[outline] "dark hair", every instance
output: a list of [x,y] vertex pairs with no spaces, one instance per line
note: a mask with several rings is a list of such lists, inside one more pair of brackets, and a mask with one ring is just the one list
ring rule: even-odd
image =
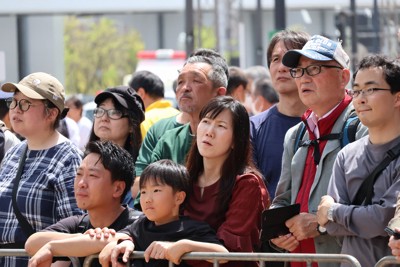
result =
[[[127,150],[131,155],[134,161],[136,161],[142,141],[142,136],[140,126],[141,122],[136,113],[132,110],[128,109],[124,107],[111,96],[104,99],[103,102],[107,99],[111,99],[116,109],[128,115],[127,117],[130,125],[133,129],[132,133],[128,135],[123,148]],[[99,138],[94,132],[94,124],[93,124],[89,139],[89,142],[99,140]],[[98,106],[101,104],[99,102]]]
[[266,53],[267,61],[267,65],[269,69],[270,67],[272,58],[272,54],[274,47],[275,49],[276,44],[282,41],[287,50],[296,49],[302,49],[305,44],[306,44],[310,37],[308,33],[301,31],[295,31],[287,29],[286,29],[276,33],[271,40],[271,41],[267,49],[267,55]]
[[[56,105],[47,99],[45,99],[41,101],[43,101],[46,109],[54,109],[54,108],[58,110],[58,114],[56,118],[52,127],[53,127],[53,130],[55,130],[59,128],[60,126],[60,121],[65,118],[68,111],[68,108],[64,108],[63,112],[62,110],[61,112]],[[46,113],[46,110],[45,111]]]
[[0,99],[0,120],[3,120],[5,116],[9,113],[9,109],[6,103],[6,100],[8,99]]
[[260,79],[255,81],[254,86],[254,95],[258,96],[259,95],[260,95],[265,99],[272,104],[279,102],[279,97],[277,93],[273,87],[271,81],[268,79],[263,78],[265,79]]
[[358,65],[357,69],[352,76],[354,81],[359,70],[367,69],[372,68],[382,68],[383,76],[388,85],[390,86],[391,92],[393,94],[400,91],[400,62],[397,60],[393,60],[383,55],[374,55],[369,55],[363,58]]
[[212,71],[208,73],[208,78],[212,81],[214,88],[221,87],[227,87],[228,80],[229,76],[228,66],[226,60],[217,52],[213,50],[209,49],[202,48],[193,52],[187,60],[184,65],[189,64],[200,63],[204,63],[208,64],[212,66]]
[[72,106],[76,108],[76,109],[80,109],[81,110],[80,114],[82,117],[83,107],[83,102],[75,95],[74,95],[70,97],[66,100],[66,103],[65,101],[66,106]]
[[135,162],[130,154],[126,150],[122,148],[110,141],[97,141],[93,142],[89,142],[86,146],[84,156],[85,157],[89,154],[94,153],[99,155],[101,157],[99,159],[103,165],[105,169],[109,170],[111,174],[112,181],[121,181],[125,182],[125,188],[120,200],[121,204],[126,195],[130,191],[133,181],[135,177],[135,169],[134,164]]
[[[238,101],[229,96],[221,96],[212,99],[201,111],[199,116],[201,121],[205,117],[213,119],[219,115],[223,110],[228,110],[232,116],[233,130],[233,147],[222,166],[219,191],[218,195],[219,211],[220,216],[224,217],[229,205],[232,195],[233,188],[236,180],[236,176],[245,173],[250,168],[255,170],[257,174],[259,174],[255,169],[252,160],[250,138],[250,125],[248,113],[243,105]],[[188,154],[186,163],[188,171],[190,175],[191,189],[197,182],[199,177],[204,171],[203,157],[200,155],[196,141],[194,141]]]
[[158,183],[162,185],[166,185],[171,186],[174,192],[182,191],[186,193],[186,197],[180,208],[183,209],[184,205],[187,201],[190,189],[189,184],[189,174],[186,168],[182,165],[176,163],[168,159],[164,159],[152,163],[145,168],[140,176],[139,187],[141,188],[148,182],[153,180]]
[[244,71],[238,67],[232,66],[230,67],[229,68],[229,76],[227,88],[227,95],[231,95],[235,89],[241,85],[246,89],[246,88],[248,81],[248,80]]
[[129,86],[135,90],[137,92],[139,88],[143,88],[144,90],[150,97],[158,99],[160,98],[164,98],[164,84],[162,80],[158,76],[153,73],[149,71],[138,71],[134,73],[133,74],[132,78],[129,83]]

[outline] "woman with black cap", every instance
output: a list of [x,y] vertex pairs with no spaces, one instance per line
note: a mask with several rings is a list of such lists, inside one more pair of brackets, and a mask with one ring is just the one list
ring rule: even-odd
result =
[[[46,73],[39,72],[30,74],[18,83],[5,83],[1,89],[6,92],[13,92],[13,97],[6,100],[9,109],[10,121],[14,131],[24,137],[25,141],[12,147],[6,154],[0,169],[0,249],[9,248],[23,248],[26,240],[31,234],[55,223],[59,220],[82,212],[77,206],[74,194],[74,178],[81,161],[81,151],[56,130],[60,121],[66,114],[67,109],[64,108],[64,89],[62,84],[54,77]],[[15,257],[0,257],[0,266],[27,266],[27,258]]]
[[[127,86],[116,86],[118,87],[108,88],[104,91],[96,96],[95,101],[97,107],[94,111],[94,124],[90,135],[89,142],[99,140],[103,141],[108,140],[113,142],[126,149],[132,156],[135,162],[141,145],[142,139],[140,124],[145,119],[144,110],[144,105],[142,100],[133,89]],[[129,193],[124,202],[133,208],[133,201],[131,196]]]

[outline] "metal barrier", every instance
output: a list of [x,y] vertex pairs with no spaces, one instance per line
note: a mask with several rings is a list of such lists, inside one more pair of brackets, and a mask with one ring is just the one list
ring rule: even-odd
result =
[[381,267],[386,266],[390,264],[395,264],[400,265],[400,262],[396,260],[397,259],[393,256],[387,256],[381,259],[376,263],[375,267]]
[[[214,267],[220,266],[218,261],[222,260],[235,261],[257,261],[260,263],[260,267],[265,267],[265,261],[296,262],[305,262],[311,267],[311,262],[334,262],[347,263],[355,267],[361,267],[361,266],[357,259],[350,255],[334,254],[311,254],[289,253],[285,254],[281,253],[232,253],[234,252],[226,253],[215,253],[193,252],[184,255],[182,259],[185,260],[212,260]],[[98,254],[87,256],[83,264],[83,267],[89,267],[93,259],[98,258]],[[144,259],[144,252],[134,252],[130,257],[130,259]],[[173,262],[169,262],[170,267],[174,266]]]
[[[24,249],[0,249],[0,257],[9,256],[14,257],[18,256],[21,257],[30,257]],[[79,258],[71,257],[70,260],[73,266],[74,267],[81,267],[81,265],[78,259]]]

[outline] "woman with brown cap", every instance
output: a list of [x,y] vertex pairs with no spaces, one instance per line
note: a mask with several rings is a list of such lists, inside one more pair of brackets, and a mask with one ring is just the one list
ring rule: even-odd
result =
[[[104,91],[96,96],[95,101],[97,107],[94,111],[94,122],[89,141],[103,140],[102,141],[108,140],[113,142],[126,149],[132,156],[135,162],[138,155],[142,140],[140,125],[145,118],[144,111],[144,105],[142,100],[138,94],[131,88],[127,86],[116,86],[118,87],[108,88]],[[133,202],[131,194],[128,194],[123,203],[133,207]]]
[[[60,120],[67,113],[64,109],[64,89],[61,83],[54,77],[46,73],[33,73],[21,80],[18,84],[12,83],[5,83],[1,89],[6,92],[14,92],[13,97],[6,100],[10,111],[10,120],[14,131],[24,137],[24,141],[10,149],[6,154],[0,169],[0,248],[23,248],[25,241],[32,233],[42,229],[63,218],[82,213],[75,202],[73,183],[76,171],[81,161],[81,152],[67,139],[56,130]],[[0,257],[0,266],[27,266],[27,259],[12,257]]]

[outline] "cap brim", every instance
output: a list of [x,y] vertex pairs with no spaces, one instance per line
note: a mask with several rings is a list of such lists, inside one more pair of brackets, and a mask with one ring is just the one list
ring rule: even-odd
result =
[[94,102],[98,105],[104,101],[106,99],[111,97],[112,98],[124,107],[128,109],[129,109],[129,106],[127,102],[123,97],[116,93],[105,91],[96,96]]
[[46,98],[40,95],[40,94],[28,87],[20,84],[10,83],[4,83],[6,84],[2,85],[1,90],[5,92],[14,92],[17,90],[18,90],[23,94],[28,97],[32,99],[44,99]]
[[303,56],[313,60],[322,61],[326,61],[335,60],[312,50],[291,50],[287,52],[286,52],[282,60],[283,65],[284,65],[290,68],[294,68],[298,66],[298,63],[301,56]]

